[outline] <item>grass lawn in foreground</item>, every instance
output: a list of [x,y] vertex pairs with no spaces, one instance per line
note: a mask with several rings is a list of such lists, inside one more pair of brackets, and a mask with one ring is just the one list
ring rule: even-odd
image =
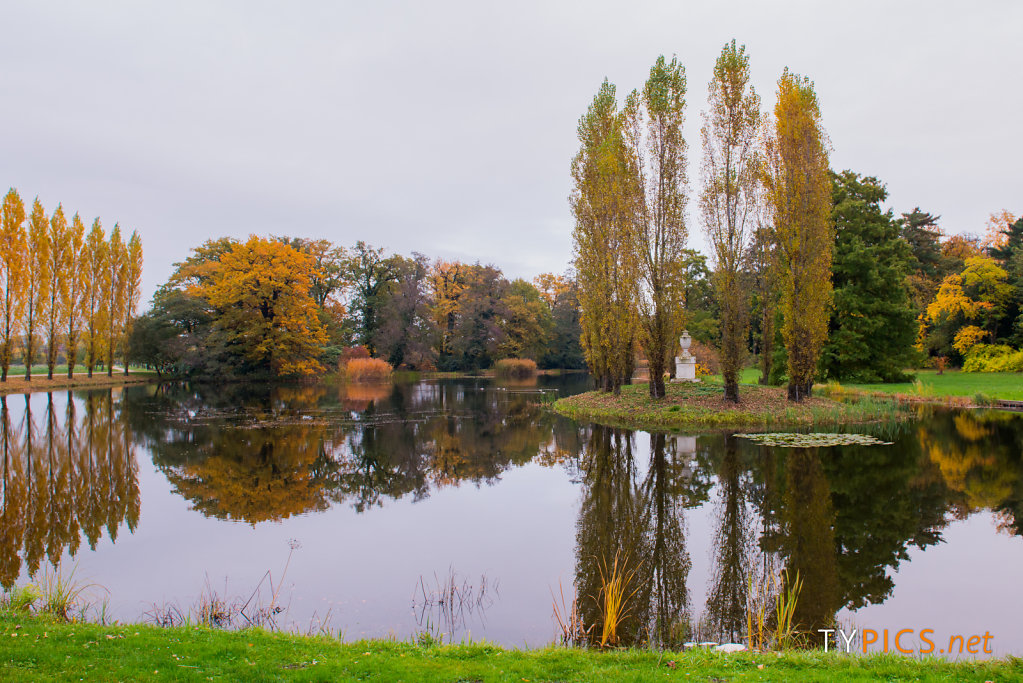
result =
[[1023,659],[952,662],[937,659],[890,655],[855,656],[818,651],[777,654],[724,654],[699,650],[676,653],[637,649],[607,652],[551,647],[534,650],[508,650],[484,644],[422,647],[403,641],[362,641],[345,644],[334,638],[276,634],[259,630],[221,631],[192,627],[166,629],[143,625],[58,624],[41,618],[0,613],[0,679],[42,681],[67,680],[110,681],[164,680],[169,681],[325,681],[358,680],[395,681],[637,681],[666,680],[687,681],[875,681],[1023,681]]

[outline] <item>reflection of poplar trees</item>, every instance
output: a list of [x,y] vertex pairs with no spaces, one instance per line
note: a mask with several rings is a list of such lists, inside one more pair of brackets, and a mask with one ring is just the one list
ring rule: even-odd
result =
[[788,455],[786,467],[786,487],[784,516],[787,526],[785,549],[789,579],[794,581],[797,571],[804,584],[796,606],[794,622],[801,631],[813,633],[819,628],[830,627],[840,606],[833,511],[829,484],[822,467],[819,450],[814,448],[793,448]]
[[633,572],[625,593],[632,596],[626,604],[627,616],[619,634],[622,644],[634,644],[648,640],[668,646],[678,646],[690,635],[687,580],[691,562],[686,546],[683,510],[687,505],[696,502],[691,487],[688,454],[679,452],[674,441],[662,434],[650,434],[651,451],[649,469],[640,485],[633,453],[632,432],[597,426],[592,428],[589,441],[581,459],[583,498],[577,530],[576,583],[581,616],[585,625],[599,634],[603,624],[603,616],[600,611],[601,569],[612,564],[616,555],[626,562],[627,570]]
[[688,483],[684,471],[689,462],[683,460],[674,446],[676,442],[659,433],[650,435],[651,445],[651,460],[643,490],[645,501],[645,521],[649,554],[646,560],[646,571],[642,572],[650,593],[644,602],[649,605],[648,626],[652,640],[664,646],[678,647],[690,636],[687,582],[691,561],[686,545],[683,508],[689,498],[685,490]]
[[723,454],[718,474],[719,501],[717,506],[718,524],[714,540],[714,564],[712,586],[707,605],[710,626],[713,634],[732,642],[738,642],[745,630],[746,611],[749,575],[752,556],[752,521],[741,479],[742,470],[737,451],[737,438],[730,435],[725,437]]
[[66,551],[72,556],[77,552],[82,534],[94,549],[105,527],[110,538],[115,539],[122,523],[134,530],[140,509],[137,464],[133,445],[115,408],[112,391],[90,392],[85,399],[85,414],[82,424],[78,425],[75,399],[68,393],[66,410],[63,417],[49,394],[42,426],[38,425],[32,411],[30,397],[26,396],[23,418],[17,426],[12,419],[6,397],[0,397],[0,447],[3,451],[3,499],[0,508],[4,532],[0,553],[0,583],[6,587],[12,585],[24,567],[31,576],[41,568],[44,557],[51,564],[58,564]]
[[[643,522],[644,507],[641,492],[636,480],[632,432],[595,425],[586,449],[582,455],[583,483],[583,496],[577,530],[576,583],[580,613],[584,624],[599,634],[604,623],[598,599],[602,586],[601,571],[605,564],[610,568],[617,555],[629,570],[638,569],[648,554]],[[627,645],[640,642],[648,613],[643,609],[641,613],[637,606],[644,601],[637,595],[625,604],[631,608],[619,632],[620,644]],[[642,590],[646,571],[635,571],[625,589],[626,596]]]
[[20,574],[21,560],[19,553],[24,535],[27,487],[25,467],[21,451],[20,435],[14,430],[10,416],[6,396],[0,396],[0,447],[3,453],[3,503],[1,517],[3,532],[0,536],[0,581],[4,587],[10,587]]

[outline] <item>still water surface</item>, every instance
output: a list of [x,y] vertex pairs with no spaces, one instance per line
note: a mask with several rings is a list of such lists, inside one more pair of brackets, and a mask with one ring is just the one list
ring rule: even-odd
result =
[[636,570],[627,638],[672,643],[691,638],[741,639],[749,575],[796,569],[805,583],[796,618],[811,628],[837,621],[848,629],[934,629],[936,642],[956,634],[991,634],[994,652],[1023,654],[1023,581],[1023,417],[1009,412],[925,409],[906,423],[851,427],[894,444],[804,449],[764,447],[725,433],[670,435],[625,431],[574,423],[540,407],[543,392],[573,393],[587,389],[587,377],[570,375],[521,385],[469,379],[367,387],[167,384],[0,398],[0,446],[3,452],[0,581],[7,588],[60,563],[78,579],[104,587],[91,589],[112,618],[134,622],[175,606],[186,612],[203,591],[264,606],[279,588],[277,624],[304,631],[327,625],[347,638],[408,636],[424,630],[515,646],[540,646],[555,639],[551,595],[577,595],[585,623],[599,622],[594,605],[602,563],[620,555]]

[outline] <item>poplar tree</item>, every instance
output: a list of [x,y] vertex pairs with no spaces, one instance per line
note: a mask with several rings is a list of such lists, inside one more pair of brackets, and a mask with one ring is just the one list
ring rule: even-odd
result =
[[822,127],[819,104],[811,80],[789,72],[787,68],[779,80],[772,130],[766,145],[767,171],[766,175],[767,195],[773,214],[779,267],[780,305],[783,315],[782,333],[787,352],[788,399],[797,402],[810,395],[821,349],[826,339],[832,290],[831,271],[834,231],[831,219],[831,192],[826,135]]
[[30,381],[32,364],[38,352],[37,342],[41,342],[37,334],[46,318],[49,301],[50,278],[49,273],[49,222],[43,207],[37,196],[34,202],[29,221],[25,276],[24,360],[26,381]]
[[63,278],[66,286],[61,288],[60,304],[65,326],[65,355],[68,366],[67,375],[71,380],[77,362],[79,341],[81,333],[81,324],[87,286],[85,269],[87,260],[85,252],[85,226],[76,212],[72,219],[72,224],[66,240],[68,249],[66,268]]
[[129,375],[128,360],[128,338],[141,294],[141,281],[143,262],[143,253],[141,241],[137,233],[133,231],[127,245],[123,282],[124,294],[124,310],[122,342],[122,358],[124,374]]
[[3,299],[0,303],[0,381],[6,381],[14,349],[14,342],[20,331],[21,318],[24,306],[24,283],[25,255],[27,239],[24,225],[25,219],[25,208],[18,192],[12,187],[4,197],[0,215],[0,284],[2,288]]
[[749,83],[749,59],[744,47],[733,41],[725,45],[715,64],[713,77],[708,86],[708,111],[704,112],[701,133],[703,149],[703,187],[700,199],[700,208],[705,229],[713,248],[715,284],[720,307],[721,351],[720,357],[725,399],[737,403],[739,399],[738,381],[745,357],[749,322],[749,287],[743,276],[743,265],[753,231],[759,197],[759,156],[756,143],[761,120],[759,97]]
[[48,283],[47,288],[48,292],[45,321],[47,378],[52,379],[58,356],[59,347],[58,338],[66,317],[64,302],[69,284],[70,270],[70,262],[73,257],[70,241],[71,234],[61,205],[59,203],[49,221],[48,235],[49,249],[46,268]]
[[665,394],[664,376],[669,354],[675,347],[675,339],[681,328],[684,263],[683,254],[687,237],[685,215],[688,187],[686,168],[686,144],[683,134],[686,82],[684,68],[674,57],[669,63],[661,55],[652,67],[642,92],[633,91],[626,102],[624,133],[629,156],[620,185],[624,192],[623,203],[632,204],[636,225],[634,232],[635,263],[641,280],[637,298],[642,332],[640,339],[649,363],[649,393],[652,398],[662,398]]
[[85,345],[85,361],[88,377],[92,377],[93,370],[102,356],[107,322],[106,297],[109,285],[108,253],[109,249],[100,220],[96,218],[87,237],[83,257],[83,297]]
[[121,340],[127,303],[126,269],[127,265],[127,251],[121,235],[119,224],[115,223],[109,239],[107,250],[104,305],[107,315],[105,350],[104,360],[108,377],[112,376],[114,360],[118,344]]
[[619,394],[621,385],[631,380],[635,340],[637,267],[635,261],[635,176],[630,173],[620,114],[617,110],[614,87],[606,79],[577,127],[581,147],[572,162],[573,189],[569,199],[575,219],[573,234],[576,270],[580,287],[579,296],[583,347],[587,362],[601,389]]

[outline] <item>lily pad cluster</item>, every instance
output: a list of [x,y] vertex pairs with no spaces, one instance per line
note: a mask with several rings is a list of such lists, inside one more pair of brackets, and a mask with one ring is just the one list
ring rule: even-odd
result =
[[751,434],[736,434],[737,437],[748,439],[762,445],[779,447],[798,448],[843,446],[852,445],[868,446],[881,445],[892,445],[892,442],[883,441],[871,435],[850,433],[755,433]]

